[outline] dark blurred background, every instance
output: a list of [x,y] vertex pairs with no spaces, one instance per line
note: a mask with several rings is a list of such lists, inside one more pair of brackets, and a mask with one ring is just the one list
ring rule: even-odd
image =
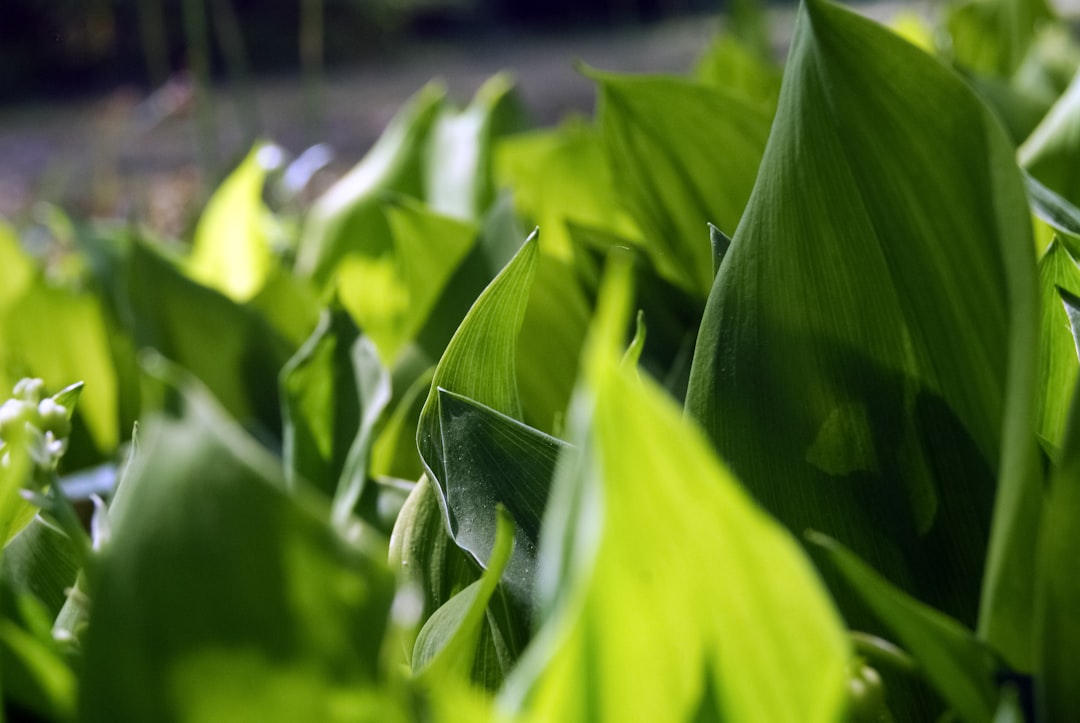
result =
[[[456,102],[466,103],[483,82],[499,71],[510,70],[530,126],[550,125],[571,114],[590,115],[594,102],[593,84],[574,68],[576,62],[616,72],[688,72],[722,23],[723,14],[765,6],[757,0],[5,0],[0,29],[0,219],[24,226],[61,208],[76,217],[135,218],[166,234],[184,235],[210,191],[257,140],[272,140],[291,158],[320,143],[330,159],[306,190],[311,199],[360,160],[400,106],[428,80],[438,76]],[[780,4],[769,20],[779,58],[789,26],[790,4]]]
[[637,25],[686,14],[718,11],[722,0],[209,0],[6,0],[0,31],[0,98],[53,96],[98,91],[122,84],[159,87],[174,73],[207,62],[211,73],[218,77],[230,72],[281,73],[319,62],[331,67],[370,60],[410,40],[459,38],[474,40],[515,31],[559,31]]

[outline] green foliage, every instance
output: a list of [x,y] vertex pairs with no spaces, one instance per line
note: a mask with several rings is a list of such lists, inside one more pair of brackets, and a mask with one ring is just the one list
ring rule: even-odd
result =
[[1078,43],[1040,0],[968,0],[947,6],[936,33],[910,23],[897,35],[825,0],[803,0],[783,74],[768,58],[766,15],[750,0],[735,3],[732,22],[687,76],[623,75],[588,69],[598,95],[597,117],[527,131],[510,76],[495,76],[462,108],[437,84],[420,90],[365,158],[307,209],[275,204],[272,146],[257,145],[214,193],[189,240],[155,240],[137,228],[81,223],[48,206],[34,228],[0,226],[0,694],[4,716],[61,721],[229,720],[516,721],[1064,721],[1076,713],[1080,423],[1080,209],[1076,208]]

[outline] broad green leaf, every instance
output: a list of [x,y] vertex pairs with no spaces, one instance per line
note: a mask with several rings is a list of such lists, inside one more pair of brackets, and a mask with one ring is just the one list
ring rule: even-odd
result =
[[[442,512],[435,491],[424,476],[412,491],[401,510],[391,536],[390,565],[399,572],[399,588],[408,596],[421,596],[416,621],[429,621],[437,611],[443,610],[444,622],[453,622],[451,615],[465,600],[451,603],[479,580],[480,572],[475,562],[453,542],[446,530]],[[506,674],[513,666],[525,644],[529,631],[527,615],[500,584],[489,602],[472,661],[471,680],[481,687],[493,690],[501,685]],[[411,661],[414,670],[420,666],[412,657],[416,632],[411,638],[405,636],[402,641],[406,658]],[[439,625],[443,633],[453,632],[449,628]],[[441,687],[436,687],[432,692],[437,693]]]
[[1040,182],[1075,205],[1080,205],[1080,73],[1078,73],[1064,94],[1019,149],[1018,156],[1020,162],[1028,172]]
[[375,257],[382,255],[390,247],[390,231],[380,209],[380,196],[388,190],[420,198],[422,191],[422,157],[427,137],[446,93],[440,85],[429,84],[410,99],[389,124],[375,145],[363,160],[316,201],[307,217],[297,254],[295,269],[301,276],[313,278],[321,287],[329,280],[340,260],[350,254]]
[[475,242],[477,231],[474,225],[435,212],[415,201],[401,197],[386,202],[383,207],[392,242],[386,252],[377,256],[352,256],[343,260],[338,271],[338,293],[342,303],[376,344],[384,363],[392,364],[403,347],[420,332],[455,271]]
[[[689,373],[696,339],[704,307],[703,302],[663,278],[647,256],[636,250],[632,253],[634,260],[634,284],[637,291],[637,303],[649,323],[649,331],[639,365],[664,385],[672,396],[680,400],[685,398]],[[624,240],[598,230],[572,225],[571,230],[574,246],[574,267],[590,295],[596,295],[603,265],[611,254],[621,254],[635,247]],[[710,228],[714,246],[713,253],[717,252],[715,234]]]
[[477,92],[471,104],[461,112],[444,106],[435,122],[430,135],[425,168],[425,199],[437,213],[465,220],[475,220],[481,217],[494,198],[494,185],[492,177],[493,148],[498,136],[505,132],[507,126],[516,125],[514,117],[518,111],[512,78],[505,74],[498,74],[486,81]]
[[1038,393],[1036,397],[1037,431],[1041,438],[1058,448],[1062,445],[1068,409],[1080,368],[1074,339],[1070,329],[1069,320],[1059,292],[1060,287],[1074,294],[1080,294],[1080,268],[1064,246],[1055,239],[1039,262],[1041,317]]
[[706,438],[656,384],[619,364],[630,307],[626,284],[620,283],[603,299],[584,364],[585,381],[575,395],[568,434],[579,450],[562,456],[544,525],[538,579],[540,629],[502,694],[503,706],[539,720],[686,721],[696,712],[712,720],[763,721],[839,721],[843,712],[849,651],[842,624],[821,583],[797,542],[753,503],[713,453]]
[[266,228],[269,212],[262,202],[262,192],[266,177],[265,150],[273,147],[258,143],[240,164],[234,169],[210,198],[196,226],[188,268],[192,278],[206,286],[217,290],[237,302],[246,302],[260,291],[272,269],[274,261]]
[[544,252],[560,258],[570,258],[570,244],[566,224],[570,222],[603,228],[631,239],[640,239],[640,232],[618,202],[613,178],[598,131],[573,117],[556,128],[523,133],[500,141],[496,148],[495,163],[497,181],[512,191],[514,204],[519,212],[542,229]]
[[[134,321],[134,334],[138,345],[153,347],[166,357],[194,373],[236,419],[246,425],[260,426],[263,434],[277,436],[281,427],[278,388],[278,373],[293,352],[267,322],[251,309],[238,305],[226,297],[183,276],[171,262],[141,241],[133,247],[128,280],[128,298]],[[93,389],[93,380],[87,379],[88,395]]]
[[295,348],[299,348],[315,329],[320,315],[320,303],[315,292],[308,283],[280,266],[275,266],[268,275],[258,293],[247,302],[246,306],[265,318],[277,332]]
[[[441,409],[440,388],[467,397],[513,419],[521,419],[521,406],[515,374],[516,341],[524,318],[539,252],[535,232],[510,263],[478,298],[449,343],[436,369],[417,430],[417,445],[429,479],[435,490],[451,536],[483,565],[494,543],[495,521],[495,498],[486,513],[486,519],[468,519],[469,529],[463,530],[457,512],[451,504],[448,482],[457,451],[445,444],[444,414]],[[468,535],[466,540],[458,540],[463,531]]]
[[469,679],[479,648],[480,636],[485,624],[485,612],[499,584],[499,580],[510,559],[515,537],[512,519],[500,506],[496,513],[496,534],[487,569],[480,579],[453,597],[429,618],[417,637],[412,658],[413,672],[433,686]]
[[535,566],[535,551],[550,484],[557,458],[565,443],[472,400],[440,388],[438,392],[442,445],[451,455],[444,466],[446,505],[456,524],[454,541],[486,566],[495,540],[491,526],[492,510],[501,503],[514,521],[514,553],[504,573],[505,583],[522,600],[528,600]]
[[598,84],[598,120],[619,201],[641,229],[648,252],[660,271],[689,291],[704,297],[712,285],[711,258],[707,223],[711,222],[729,234],[735,230],[754,184],[769,130],[772,115],[733,93],[680,78],[619,75],[589,71]]
[[837,568],[856,592],[893,633],[902,646],[913,656],[926,679],[942,696],[959,717],[968,723],[988,723],[992,718],[996,701],[994,682],[995,669],[992,651],[976,639],[973,633],[958,622],[910,597],[894,586],[834,540],[818,533],[809,533],[808,539],[827,553],[829,562]]
[[350,350],[361,335],[349,315],[342,310],[323,310],[317,327],[308,340],[286,364],[281,371],[283,434],[283,460],[286,478],[292,486],[301,478],[331,496],[337,485],[348,449],[358,427],[359,403],[350,361]]
[[[438,493],[424,475],[412,490],[399,514],[390,539],[389,559],[391,568],[399,573],[399,587],[406,590],[411,587],[414,594],[421,595],[421,608],[417,616],[418,621],[425,621],[456,595],[479,579],[480,575],[475,565],[454,543],[446,531],[440,506],[437,500]],[[411,662],[412,641],[407,640],[406,653]]]
[[41,603],[49,615],[54,619],[66,601],[66,592],[74,583],[79,570],[79,561],[76,548],[67,535],[53,525],[45,523],[39,514],[5,545],[0,560],[0,573],[6,585],[31,595]]
[[375,690],[392,595],[392,578],[374,552],[345,541],[329,526],[327,509],[302,495],[287,495],[279,464],[229,420],[206,393],[186,382],[183,388],[184,415],[180,419],[155,418],[146,424],[141,450],[111,507],[112,536],[96,566],[89,594],[95,604],[83,642],[83,668],[79,704],[80,720],[376,720],[393,713],[386,694]]
[[704,83],[742,95],[766,109],[771,113],[775,112],[780,90],[782,73],[780,69],[757,53],[732,34],[720,33],[711,43],[697,63],[694,75]]
[[1080,621],[1076,613],[1080,606],[1080,579],[1075,572],[1080,549],[1080,424],[1080,393],[1073,392],[1068,423],[1062,447],[1062,457],[1053,474],[1045,504],[1038,556],[1038,583],[1035,589],[1036,605],[1035,662],[1036,708],[1040,721],[1070,720],[1080,709],[1080,692],[1075,683],[1075,672],[1080,664]]
[[82,380],[87,384],[78,407],[78,414],[99,453],[112,453],[119,441],[118,402],[118,382],[110,341],[110,333],[101,300],[90,292],[51,285],[39,277],[9,309],[6,320],[0,318],[0,336],[7,347],[5,363],[8,369],[19,370],[18,375],[41,377],[49,390],[57,390],[77,380]]
[[777,116],[757,186],[712,289],[696,347],[686,406],[748,489],[792,530],[819,529],[839,540],[905,591],[973,627],[979,614],[979,633],[1020,670],[1030,666],[1031,568],[1041,477],[1031,428],[1038,306],[1031,225],[1019,172],[1002,128],[957,75],[875,23],[823,0],[807,0],[800,10]]
[[946,53],[957,64],[984,74],[1007,77],[1017,70],[1027,53],[1041,25],[1055,17],[1046,0],[959,0],[946,8],[944,24],[948,34]]
[[516,366],[524,421],[540,429],[550,431],[555,429],[557,421],[564,417],[576,377],[580,352],[591,314],[590,302],[568,263],[543,252],[539,257],[518,344]]

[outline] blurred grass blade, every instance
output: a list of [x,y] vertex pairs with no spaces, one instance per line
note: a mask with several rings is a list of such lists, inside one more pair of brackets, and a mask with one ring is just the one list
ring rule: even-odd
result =
[[264,285],[274,263],[266,226],[273,221],[269,211],[262,202],[262,192],[266,177],[268,152],[281,152],[275,146],[257,144],[237,168],[232,171],[210,198],[196,226],[188,268],[192,278],[241,303],[254,297]]
[[856,592],[893,633],[901,645],[913,656],[926,679],[942,696],[959,717],[967,723],[989,723],[995,707],[994,664],[992,652],[961,624],[908,596],[879,575],[836,541],[819,533],[808,533],[807,539],[826,553],[830,563],[837,568]]
[[444,101],[445,91],[441,85],[429,84],[411,98],[388,125],[375,145],[360,163],[318,199],[307,216],[296,258],[295,270],[302,276],[311,277],[321,286],[327,282],[341,259],[352,253],[378,257],[390,247],[389,230],[379,208],[381,194],[392,191],[419,198],[422,194],[423,149],[438,110]]
[[[1080,709],[1080,689],[1076,685],[1076,672],[1080,667],[1080,618],[1076,615],[1080,607],[1080,580],[1076,568],[1080,553],[1080,389],[1073,392],[1067,430],[1063,442],[1061,459],[1052,476],[1050,489],[1046,499],[1038,562],[1039,575],[1036,590],[1036,660],[1035,671],[1037,712],[1041,721],[1070,720]],[[1080,315],[1080,300],[1070,295],[1065,299],[1075,331],[1080,327],[1075,317]]]
[[908,593],[974,627],[1016,667],[1030,667],[1031,567],[1041,484],[1031,425],[1036,366],[1037,294],[1030,218],[1011,146],[996,120],[957,75],[883,27],[824,0],[806,0],[800,10],[778,111],[756,188],[713,286],[697,343],[687,399],[687,412],[704,426],[720,453],[756,497],[793,530],[818,529],[832,535]]
[[713,720],[772,723],[839,720],[843,712],[849,651],[842,625],[810,563],[794,539],[752,503],[714,455],[706,439],[656,384],[620,364],[631,306],[625,266],[602,297],[583,367],[584,381],[575,394],[568,433],[578,448],[562,454],[542,535],[538,586],[540,630],[503,692],[502,705],[542,720],[681,721],[698,711]]

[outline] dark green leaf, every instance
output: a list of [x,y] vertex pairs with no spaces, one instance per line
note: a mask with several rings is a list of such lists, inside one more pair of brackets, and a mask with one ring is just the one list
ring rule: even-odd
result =
[[1036,430],[1040,437],[1054,447],[1061,447],[1069,404],[1080,368],[1078,361],[1075,341],[1070,329],[1067,303],[1063,304],[1059,289],[1064,289],[1074,294],[1080,294],[1080,270],[1066,248],[1055,239],[1039,262],[1041,321],[1038,393],[1036,399]]
[[648,252],[661,273],[692,293],[705,297],[712,282],[712,265],[707,223],[712,222],[729,234],[734,232],[753,187],[769,130],[772,115],[742,98],[713,87],[674,77],[635,77],[589,71],[599,85],[598,118],[618,198],[643,232]]
[[988,723],[993,715],[996,697],[993,681],[994,663],[992,652],[975,638],[974,634],[956,621],[908,596],[879,575],[836,541],[820,533],[808,533],[808,540],[828,553],[829,562],[837,568],[856,592],[893,633],[897,639],[912,655],[930,684],[939,692],[961,719],[970,723]]
[[[1045,505],[1038,560],[1039,575],[1036,590],[1035,674],[1037,712],[1041,721],[1064,721],[1074,717],[1080,708],[1080,691],[1075,683],[1075,672],[1080,666],[1080,619],[1076,614],[1080,607],[1080,577],[1076,573],[1077,560],[1080,556],[1080,391],[1075,391],[1072,396],[1067,429],[1063,440],[1061,460],[1054,472]],[[1070,296],[1065,302],[1070,308],[1070,318],[1080,314],[1079,300]]]
[[997,122],[963,82],[935,60],[880,26],[823,0],[807,0],[800,11],[776,120],[757,186],[710,295],[696,349],[686,405],[748,488],[792,530],[821,529],[836,538],[907,592],[973,627],[979,616],[979,633],[1020,669],[1030,666],[1031,566],[1041,488],[1036,446],[1030,429],[1036,368],[1037,297],[1030,218],[1011,146]]
[[493,511],[498,504],[503,505],[515,523],[514,552],[504,574],[506,584],[521,600],[528,600],[535,566],[535,550],[555,463],[565,443],[463,396],[439,388],[438,404],[443,448],[448,454],[444,462],[446,506],[456,524],[454,541],[486,566],[494,543],[492,525]]
[[[291,354],[288,344],[254,311],[186,278],[165,258],[141,242],[133,248],[128,283],[130,309],[134,319],[135,336],[139,346],[150,346],[199,377],[226,409],[242,423],[256,427],[265,435],[278,436],[281,425],[277,375]],[[88,394],[94,389],[92,380],[88,378]]]

